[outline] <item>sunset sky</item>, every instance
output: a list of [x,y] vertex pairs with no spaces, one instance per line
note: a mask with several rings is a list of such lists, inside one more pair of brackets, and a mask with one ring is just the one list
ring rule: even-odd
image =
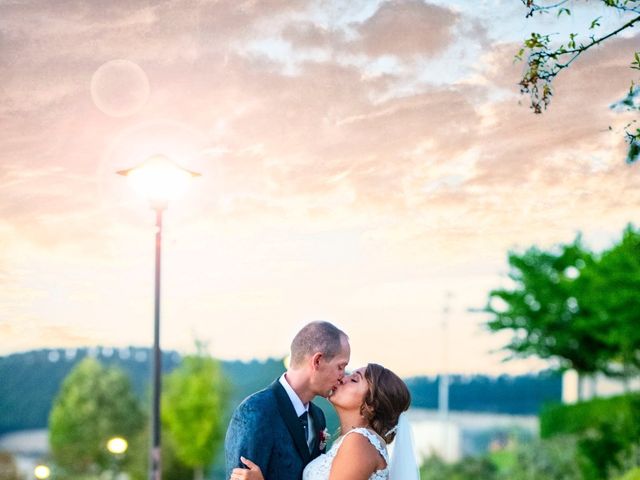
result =
[[[486,333],[483,315],[468,310],[483,307],[490,289],[506,284],[508,249],[571,241],[580,230],[589,245],[600,250],[615,240],[626,223],[640,221],[640,166],[626,166],[622,129],[631,117],[608,108],[625,94],[635,74],[629,67],[640,40],[637,28],[584,55],[559,77],[550,110],[540,117],[532,114],[517,85],[524,66],[512,60],[522,41],[532,31],[572,33],[602,14],[600,33],[607,33],[624,18],[595,7],[601,2],[576,2],[572,16],[525,19],[527,11],[520,1],[322,0],[261,0],[96,2],[0,1],[0,354],[45,347],[150,345],[152,341],[154,214],[115,171],[135,166],[158,152],[203,175],[166,211],[162,308],[162,346],[189,352],[196,337],[209,342],[211,353],[226,360],[285,356],[292,334],[308,320],[325,319],[345,329],[352,339],[352,367],[375,360],[405,375],[456,372],[517,373],[543,368],[536,360],[501,363],[502,354],[493,353],[508,337]],[[441,327],[447,294],[451,294],[447,341]]]

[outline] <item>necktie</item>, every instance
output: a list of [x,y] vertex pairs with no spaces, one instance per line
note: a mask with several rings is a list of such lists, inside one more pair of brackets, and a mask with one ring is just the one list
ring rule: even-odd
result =
[[305,441],[308,443],[309,439],[308,430],[308,412],[306,411],[301,415],[300,414],[299,419],[304,430]]

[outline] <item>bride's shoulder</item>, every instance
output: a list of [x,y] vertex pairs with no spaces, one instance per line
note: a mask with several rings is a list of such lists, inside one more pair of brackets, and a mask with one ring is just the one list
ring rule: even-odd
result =
[[386,444],[382,438],[374,432],[366,428],[355,428],[345,433],[340,446],[341,451],[345,446],[347,450],[356,450],[361,454],[368,454],[377,457],[382,450],[386,450]]
[[373,472],[381,468],[380,461],[380,455],[378,447],[372,443],[370,435],[376,435],[366,429],[353,429],[346,433],[342,439],[337,453],[336,460],[338,462],[345,460],[351,463],[353,458],[358,458],[359,467],[364,469],[364,471]]
[[362,441],[366,441],[374,445],[378,449],[382,448],[386,448],[386,443],[382,437],[372,430],[364,427],[358,427],[351,430],[345,434],[345,439],[349,434],[356,433],[360,434],[354,436],[362,438],[361,442]]

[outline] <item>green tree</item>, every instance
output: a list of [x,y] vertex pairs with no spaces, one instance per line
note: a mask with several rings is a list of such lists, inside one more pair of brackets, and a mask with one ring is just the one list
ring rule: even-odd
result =
[[579,237],[571,244],[562,245],[548,251],[533,246],[523,253],[513,252],[508,253],[509,276],[513,283],[513,288],[496,289],[490,292],[485,311],[494,315],[487,325],[491,331],[513,331],[512,339],[504,348],[514,357],[536,356],[543,359],[555,360],[562,369],[574,369],[583,376],[607,370],[612,348],[597,332],[606,320],[599,317],[583,305],[588,292],[587,283],[584,279],[584,272],[592,269],[596,260],[592,252],[584,248]]
[[627,379],[640,371],[640,230],[628,225],[624,231],[621,240],[603,253],[601,257],[585,275],[584,279],[590,292],[583,300],[584,306],[598,318],[598,323],[609,327],[595,332],[615,353],[611,360],[622,367],[619,373]]
[[[520,61],[526,56],[527,67],[520,82],[521,93],[530,95],[532,111],[539,114],[548,107],[553,93],[552,83],[556,76],[563,70],[567,68],[583,53],[615,36],[640,24],[640,0],[601,0],[593,3],[600,3],[604,9],[619,11],[619,25],[607,32],[600,32],[601,16],[594,18],[582,28],[583,32],[571,32],[564,42],[555,40],[552,35],[535,32],[526,40],[516,56]],[[521,0],[528,10],[527,18],[539,14],[555,13],[558,17],[572,15],[571,2],[564,0],[545,1],[537,0]],[[627,162],[632,163],[640,159],[640,129],[636,125],[638,120],[634,120],[625,127],[625,136],[629,145],[627,157]],[[640,87],[632,81],[628,92],[624,98],[611,106],[614,108],[629,111],[640,111],[640,104],[636,101],[640,94]],[[632,55],[630,68],[640,71],[640,52],[636,51]]]
[[229,383],[223,374],[219,362],[205,353],[203,347],[199,343],[197,354],[185,357],[178,368],[164,378],[162,420],[174,442],[177,459],[194,469],[194,479],[202,480],[204,468],[210,464],[223,442],[226,425],[226,414],[230,393]]
[[112,465],[113,460],[106,448],[107,441],[115,435],[131,440],[144,426],[144,417],[126,374],[117,368],[106,368],[94,359],[87,358],[78,364],[65,379],[53,404],[49,419],[49,434],[53,458],[58,467],[72,476],[98,472]]
[[[130,443],[128,453],[129,460],[126,470],[132,480],[147,480],[149,475],[149,463],[150,435],[149,428],[144,428]],[[190,477],[192,473],[192,469],[185,465],[176,458],[176,449],[172,437],[163,432],[161,447],[161,474],[162,480],[183,480]]]
[[610,376],[622,376],[627,379],[640,371],[640,242],[640,231],[629,225],[624,231],[620,240],[610,248],[597,255],[583,248],[579,236],[572,244],[559,246],[548,251],[532,247],[523,253],[509,252],[508,259],[513,287],[491,291],[485,310],[494,316],[487,324],[491,331],[509,330],[513,332],[512,340],[504,347],[515,357],[537,356],[544,359],[555,359],[562,369],[572,368],[582,375],[600,372]]

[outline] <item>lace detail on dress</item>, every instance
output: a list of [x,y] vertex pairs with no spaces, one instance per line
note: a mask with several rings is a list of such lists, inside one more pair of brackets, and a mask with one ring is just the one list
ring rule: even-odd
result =
[[303,473],[302,480],[328,480],[329,478],[332,463],[342,442],[346,436],[354,432],[358,433],[366,437],[384,459],[387,465],[384,469],[379,470],[373,473],[368,480],[388,480],[389,472],[389,459],[386,447],[378,436],[371,431],[365,428],[354,428],[341,437],[335,442],[327,453],[321,455],[308,464]]

